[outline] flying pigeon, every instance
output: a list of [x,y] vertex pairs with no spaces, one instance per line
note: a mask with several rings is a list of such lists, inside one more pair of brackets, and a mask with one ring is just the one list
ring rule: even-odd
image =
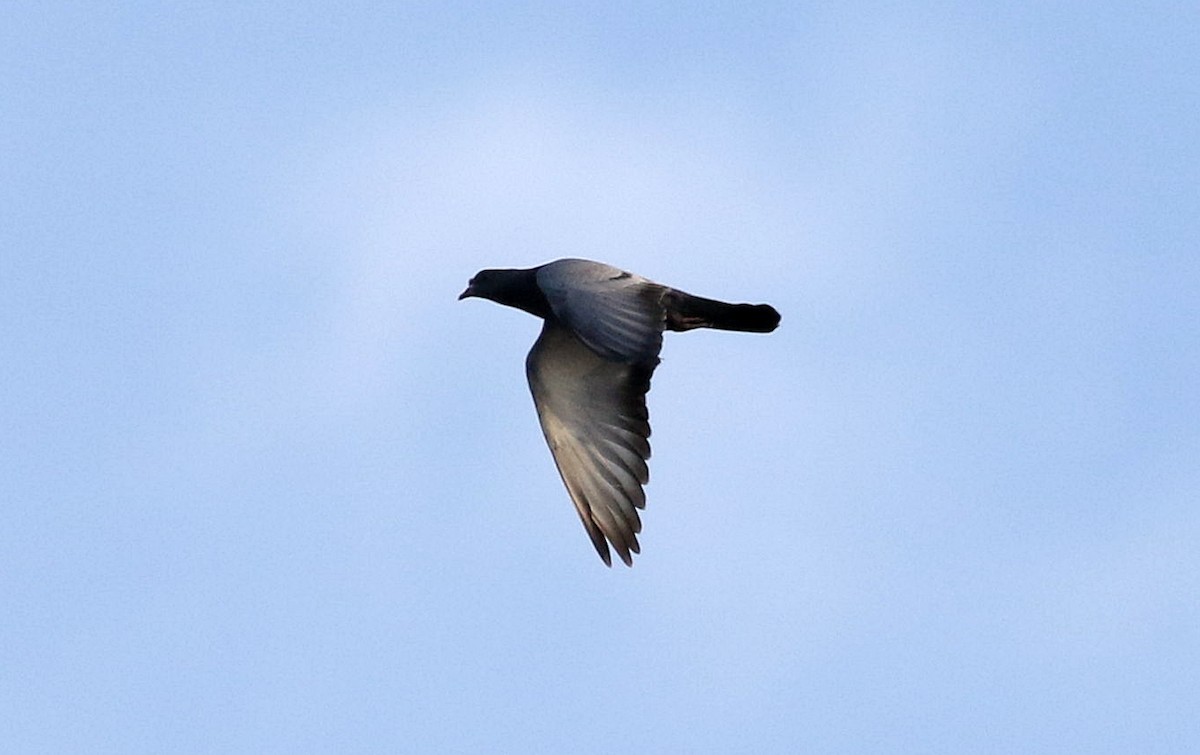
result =
[[593,545],[605,564],[611,566],[610,543],[627,566],[632,566],[632,554],[641,552],[636,534],[642,529],[638,509],[644,508],[650,429],[645,397],[659,359],[663,330],[682,331],[701,328],[767,333],[779,326],[780,314],[767,304],[732,304],[695,296],[605,264],[581,259],[562,259],[529,269],[485,269],[476,274],[458,298],[481,297],[528,312],[544,320],[543,330],[526,358],[526,371],[540,423],[560,474]]

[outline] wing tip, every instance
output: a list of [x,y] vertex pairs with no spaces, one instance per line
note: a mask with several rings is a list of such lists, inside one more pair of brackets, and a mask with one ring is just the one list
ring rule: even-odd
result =
[[[626,566],[633,568],[633,554],[640,554],[640,547],[635,534],[630,534],[628,543],[615,541],[610,538],[606,539],[605,535],[600,532],[598,528],[594,530],[588,526],[588,533],[592,538],[593,545],[597,553],[605,565],[609,568],[613,567],[612,550],[615,549],[619,558]],[[612,549],[608,545],[612,542]]]

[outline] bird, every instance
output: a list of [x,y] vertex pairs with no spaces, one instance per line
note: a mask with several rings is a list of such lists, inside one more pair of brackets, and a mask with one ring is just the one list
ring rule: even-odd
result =
[[702,328],[761,333],[773,332],[781,322],[779,311],[767,304],[734,304],[696,296],[603,263],[581,259],[561,259],[528,269],[483,269],[473,276],[458,300],[477,297],[525,311],[544,320],[541,332],[526,358],[526,374],[542,430],[564,484],[595,550],[606,565],[612,567],[610,544],[627,566],[632,566],[632,554],[640,553],[641,510],[647,502],[643,486],[649,482],[650,429],[646,398],[652,376],[659,363],[663,332]]

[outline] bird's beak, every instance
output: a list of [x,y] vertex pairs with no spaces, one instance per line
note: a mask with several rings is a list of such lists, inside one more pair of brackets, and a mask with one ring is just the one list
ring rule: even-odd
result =
[[468,286],[458,297],[458,301],[476,295],[472,286],[468,285]]

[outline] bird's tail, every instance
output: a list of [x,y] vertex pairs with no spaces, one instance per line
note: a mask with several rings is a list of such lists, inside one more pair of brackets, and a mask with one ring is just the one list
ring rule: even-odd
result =
[[780,322],[781,316],[772,306],[765,304],[728,303],[692,295],[678,290],[669,289],[663,297],[663,303],[666,310],[667,329],[674,331],[684,331],[696,328],[709,328],[735,331],[767,333],[774,331]]

